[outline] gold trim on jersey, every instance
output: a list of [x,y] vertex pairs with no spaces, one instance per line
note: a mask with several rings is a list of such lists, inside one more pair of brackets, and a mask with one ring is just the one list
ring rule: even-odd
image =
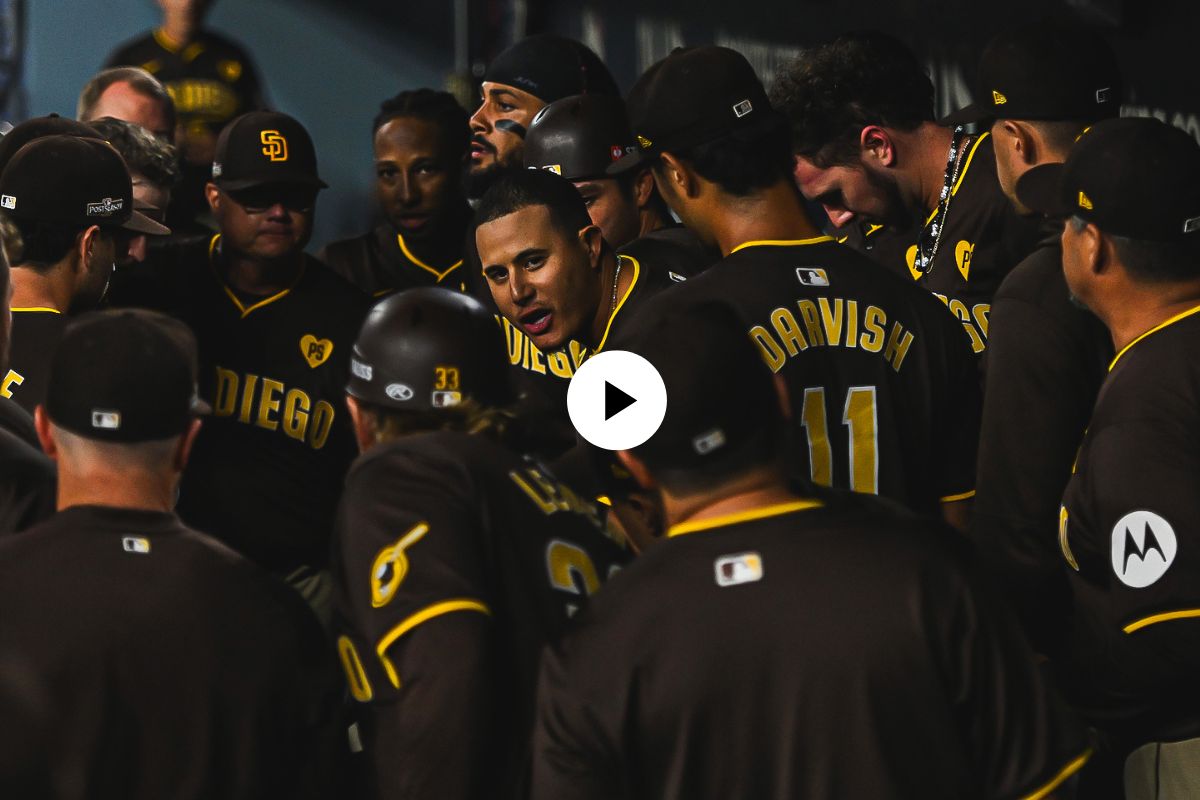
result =
[[940,502],[945,503],[956,502],[972,498],[976,495],[976,490],[973,489],[966,492],[951,495],[940,498]]
[[1057,788],[1080,769],[1090,758],[1093,752],[1091,748],[1087,748],[1082,754],[1069,763],[1050,781],[1034,792],[1023,796],[1021,800],[1041,800],[1049,795]]
[[753,240],[745,242],[735,247],[730,251],[730,255],[746,248],[760,246],[797,246],[817,244],[823,242],[834,241],[833,236],[821,236],[804,239],[792,240]]
[[439,283],[448,275],[463,264],[463,260],[461,258],[443,271],[439,271],[435,268],[425,263],[416,257],[408,248],[401,233],[397,233],[397,241],[400,248],[405,257],[414,265],[434,275]]
[[173,54],[178,53],[182,46],[182,43],[177,43],[168,36],[162,28],[157,28],[152,31],[152,36],[161,48]]
[[58,309],[50,307],[14,307],[9,310],[15,312],[40,312],[57,314],[61,315],[63,312]]
[[617,316],[625,303],[632,294],[640,276],[641,268],[640,264],[636,258],[626,255],[618,255],[618,259],[626,259],[633,264],[634,275],[630,284],[625,293],[615,307],[607,323],[602,337],[598,345],[592,352],[593,355],[602,351],[604,347],[612,325]]
[[668,529],[667,536],[672,537],[766,518],[821,507],[825,504],[816,500],[800,500],[791,502],[777,504],[690,522],[683,523],[672,526]]
[[[951,190],[951,196],[955,195],[961,186],[971,165],[976,150],[981,143],[990,135],[990,131],[979,135],[972,144],[960,171],[959,176]],[[925,220],[925,225],[929,225],[937,214],[938,210],[936,207]]]
[[1130,348],[1149,336],[1175,323],[1200,311],[1200,304],[1192,308],[1174,316],[1139,335],[1117,353],[1111,362],[1108,369],[1111,371]]
[[481,601],[468,598],[463,598],[441,602],[430,606],[410,616],[391,629],[380,641],[376,648],[377,655],[382,663],[393,686],[398,689],[401,684],[400,678],[393,664],[386,654],[388,649],[401,637],[414,628],[441,615],[458,611],[477,611],[491,617],[491,610]]
[[304,274],[306,268],[302,259],[300,269],[293,284],[287,288],[248,307],[244,305],[237,295],[221,277],[214,261],[214,254],[222,234],[215,234],[210,241],[208,252],[209,264],[215,278],[228,297],[239,311],[243,319],[252,312],[276,301],[287,295],[298,285]]
[[1149,626],[1163,622],[1181,619],[1200,618],[1200,609],[1185,609],[1174,611],[1160,613],[1137,620],[1125,626],[1123,630],[1127,635]]

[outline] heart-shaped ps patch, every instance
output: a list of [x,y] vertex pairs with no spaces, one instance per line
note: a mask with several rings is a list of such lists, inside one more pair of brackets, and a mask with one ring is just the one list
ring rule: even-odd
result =
[[329,339],[319,339],[309,333],[300,338],[299,344],[301,352],[310,367],[314,369],[327,361],[332,353],[335,344]]

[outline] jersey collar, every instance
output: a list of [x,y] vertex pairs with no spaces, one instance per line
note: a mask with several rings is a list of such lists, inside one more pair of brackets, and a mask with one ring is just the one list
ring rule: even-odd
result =
[[628,288],[617,304],[610,317],[606,325],[604,333],[597,347],[593,350],[593,354],[599,353],[603,350],[613,323],[625,303],[632,294],[640,276],[641,267],[639,262],[636,258],[626,255],[618,255],[618,259],[623,259],[627,261],[632,265],[633,271],[633,277]]
[[804,239],[792,240],[753,240],[745,242],[735,247],[730,251],[730,255],[734,254],[741,250],[753,247],[772,246],[802,246],[834,241],[834,237],[822,235],[821,236]]
[[242,319],[246,318],[250,313],[283,298],[293,290],[303,277],[306,267],[303,257],[300,268],[292,285],[285,289],[250,305],[246,306],[225,280],[221,276],[215,262],[215,255],[219,248],[220,234],[215,234],[210,241],[208,252],[209,265],[215,278],[228,297],[239,311]]
[[439,284],[447,276],[462,265],[463,261],[461,258],[443,270],[438,269],[425,263],[414,255],[407,246],[402,234],[397,232],[396,236],[399,247],[404,256],[415,266],[426,271],[435,276]]
[[711,529],[725,527],[766,518],[822,507],[823,503],[817,500],[800,500],[791,502],[771,505],[734,513],[704,519],[693,522],[687,522],[672,526],[668,530],[667,534],[669,538]]
[[1200,304],[1168,319],[1165,321],[1141,334],[1134,339],[1116,354],[1109,366],[1109,372],[1113,370],[1119,361],[1132,347],[1151,335],[1178,322],[1199,312],[1200,312]]

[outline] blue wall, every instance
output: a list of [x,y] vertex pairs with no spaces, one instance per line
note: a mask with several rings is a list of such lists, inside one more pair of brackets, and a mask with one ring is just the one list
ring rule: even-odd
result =
[[[347,18],[330,7],[297,0],[222,0],[214,6],[208,25],[243,43],[255,56],[273,106],[302,120],[314,138],[323,176],[331,188],[320,195],[312,250],[333,238],[352,235],[368,228],[373,210],[370,123],[381,100],[405,88],[442,87],[451,68],[449,47],[430,42],[406,41],[386,36],[358,18]],[[30,0],[27,4],[25,81],[27,114],[33,116],[54,112],[73,117],[78,92],[114,46],[151,28],[159,21],[158,5],[151,0]]]

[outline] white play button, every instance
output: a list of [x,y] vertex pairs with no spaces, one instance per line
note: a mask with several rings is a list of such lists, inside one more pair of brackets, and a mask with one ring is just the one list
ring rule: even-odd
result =
[[614,350],[600,353],[590,358],[577,370],[568,387],[567,399],[568,411],[574,427],[589,443],[606,450],[628,450],[641,445],[655,433],[665,416],[667,399],[665,387],[658,371],[646,360],[633,352]]

